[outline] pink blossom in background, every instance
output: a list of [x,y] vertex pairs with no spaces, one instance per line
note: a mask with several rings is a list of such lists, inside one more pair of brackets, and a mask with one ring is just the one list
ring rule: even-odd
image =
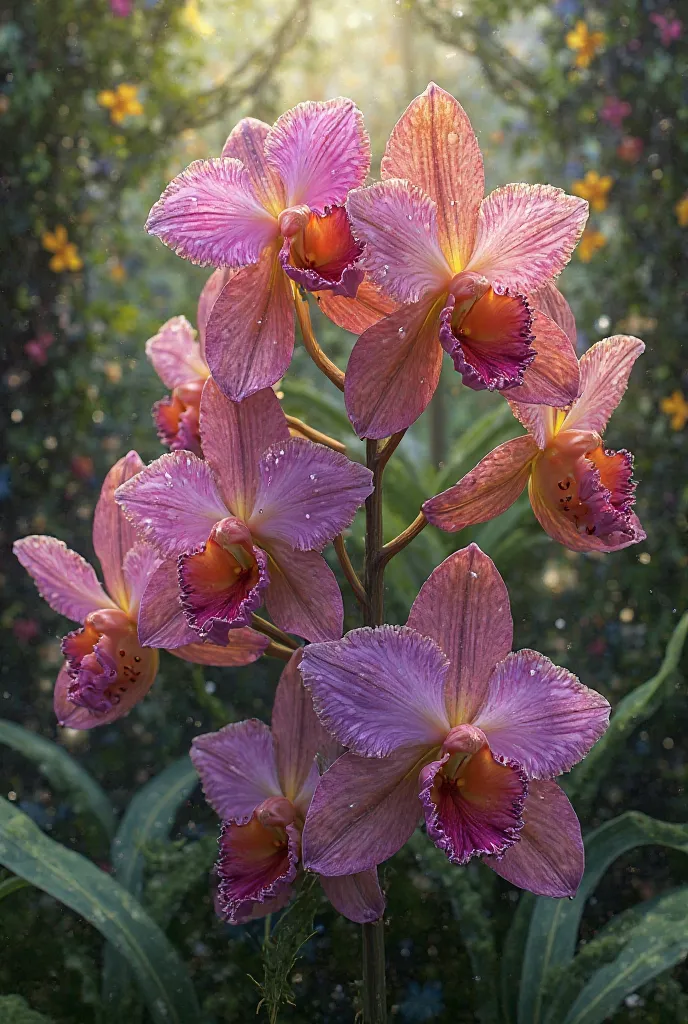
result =
[[452,96],[432,83],[401,116],[387,144],[381,167],[382,182],[352,190],[346,204],[356,238],[365,244],[363,266],[370,279],[398,308],[362,333],[355,346],[347,368],[345,393],[348,415],[359,436],[378,439],[408,427],[424,411],[437,387],[444,349],[466,384],[475,389],[510,390],[524,401],[566,406],[578,392],[578,373],[572,348],[562,330],[531,301],[534,291],[551,283],[569,260],[587,218],[588,203],[551,186],[514,184],[499,188],[485,198],[483,164],[477,140],[465,111]]
[[53,334],[49,332],[41,332],[37,337],[27,342],[24,346],[24,350],[31,360],[40,365],[44,365],[47,361],[47,351],[54,342],[55,338]]
[[[275,695],[271,728],[255,719],[228,725],[219,731],[194,738],[190,756],[200,776],[206,798],[223,821],[216,875],[218,880],[216,903],[218,913],[233,925],[260,918],[285,906],[293,894],[293,885],[301,871],[301,831],[319,775],[316,753],[327,761],[337,754],[337,745],[319,723],[300,678],[298,667],[301,654],[297,651],[283,671]],[[377,920],[384,912],[385,902],[379,887],[375,869],[350,876],[320,879],[326,895],[338,911],[358,923]]]
[[680,38],[682,34],[683,25],[680,19],[655,12],[649,15],[649,19],[659,30],[661,44],[665,47],[669,47],[672,43]]
[[117,17],[127,17],[132,13],[133,7],[133,0],[110,0],[110,6],[112,14]]
[[620,128],[625,118],[629,116],[632,112],[632,107],[627,101],[623,101],[616,97],[606,97],[602,108],[600,112],[600,118],[613,127]]
[[[133,450],[115,464],[105,478],[94,517],[93,546],[101,565],[107,591],[101,586],[91,565],[57,538],[36,534],[14,542],[14,553],[33,578],[41,595],[53,610],[82,625],[61,641],[66,661],[57,678],[53,705],[60,724],[76,729],[87,729],[112,722],[128,713],[146,694],[156,678],[159,661],[158,651],[140,644],[136,625],[141,597],[160,560],[151,544],[140,541],[113,498],[116,488],[144,468],[138,454]],[[266,638],[249,629],[234,632],[229,648],[190,643],[171,652],[186,660],[211,665],[245,665],[259,658],[267,645]]]
[[413,604],[406,627],[387,626],[353,630],[341,640],[306,646],[300,670],[322,724],[347,750],[320,779],[308,812],[303,837],[303,860],[306,868],[334,877],[369,870],[401,849],[424,816],[428,837],[456,865],[477,857],[510,882],[544,896],[574,896],[583,874],[584,858],[579,822],[566,796],[553,780],[581,760],[607,728],[610,706],[600,694],[583,686],[574,675],[533,650],[511,653],[513,628],[506,588],[492,561],[474,544],[448,557],[429,577]]
[[641,158],[644,148],[644,144],[641,138],[633,136],[624,136],[616,149],[618,157],[628,163],[634,164]]
[[12,630],[15,637],[20,643],[26,644],[36,637],[40,632],[40,625],[34,618],[15,618],[12,623]]
[[343,612],[341,593],[335,577],[320,553],[325,545],[349,525],[372,488],[372,474],[367,468],[324,446],[291,435],[275,392],[268,387],[240,403],[230,402],[210,377],[205,385],[200,406],[200,435],[205,461],[186,451],[167,453],[119,489],[116,497],[134,526],[155,546],[164,560],[144,593],[139,628],[146,643],[171,648],[198,638],[224,644],[234,627],[246,625],[263,601],[277,626],[313,641],[341,636]]

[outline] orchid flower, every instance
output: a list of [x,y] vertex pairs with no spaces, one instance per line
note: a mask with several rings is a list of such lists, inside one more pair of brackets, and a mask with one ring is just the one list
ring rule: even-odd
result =
[[346,375],[346,400],[349,417],[360,437],[380,438],[408,427],[425,410],[438,384],[443,350],[450,355],[465,384],[475,389],[518,390],[520,401],[564,406],[577,395],[578,379],[575,356],[563,332],[527,296],[552,282],[569,260],[587,218],[587,203],[552,186],[512,184],[498,189],[485,198],[482,157],[468,117],[458,101],[434,84],[411,103],[392,132],[381,164],[382,182],[351,191],[346,204],[356,238],[365,244],[363,267],[373,282],[400,307],[363,333],[353,349]]
[[[141,597],[160,560],[153,546],[139,540],[113,498],[116,488],[144,468],[136,451],[131,451],[111,468],[105,479],[94,515],[93,546],[101,565],[107,591],[101,585],[91,565],[55,537],[33,535],[16,541],[13,549],[22,566],[31,574],[41,595],[53,610],[81,624],[82,628],[69,633],[61,642],[66,661],[58,676],[54,694],[54,710],[61,725],[76,729],[88,729],[115,721],[125,715],[146,695],[155,680],[159,662],[158,651],[142,645],[137,634],[137,619]],[[217,647],[210,644],[190,643],[171,652],[184,660],[211,665],[241,666],[255,661],[267,647],[267,639],[249,628],[232,633],[230,646]]]
[[343,608],[337,580],[319,551],[352,522],[356,511],[373,489],[371,471],[320,444],[290,436],[286,419],[274,391],[268,387],[240,403],[230,403],[210,377],[205,385],[200,405],[200,435],[205,461],[188,452],[172,452],[161,457],[118,490],[116,498],[143,537],[153,543],[165,560],[150,581],[143,598],[139,624],[141,639],[153,646],[177,647],[193,637],[226,644],[229,630],[247,624],[263,600],[277,626],[313,641],[341,636]]
[[173,392],[169,397],[159,400],[153,407],[153,417],[160,441],[172,450],[189,450],[200,456],[199,416],[200,400],[204,384],[210,373],[205,357],[205,327],[212,306],[227,280],[227,272],[219,269],[210,276],[199,298],[197,317],[199,341],[195,340],[196,334],[188,320],[182,316],[174,317],[166,322],[155,335],[146,342],[146,354],[160,379]]
[[321,778],[312,801],[303,833],[303,863],[308,869],[335,876],[368,870],[399,851],[424,815],[428,836],[457,865],[478,856],[506,880],[544,896],[573,896],[583,873],[583,848],[578,820],[565,794],[553,780],[578,762],[608,727],[609,705],[602,696],[582,685],[574,675],[533,650],[512,653],[512,623],[506,587],[492,561],[473,544],[447,558],[426,581],[412,607],[406,627],[386,626],[353,630],[341,640],[306,647],[300,671],[322,725],[348,749]]
[[216,382],[227,396],[236,402],[276,382],[287,370],[295,341],[292,282],[319,293],[354,296],[364,274],[360,268],[361,246],[353,238],[343,204],[350,189],[363,183],[370,164],[370,147],[361,114],[351,100],[341,98],[320,102],[303,102],[281,116],[272,128],[255,118],[243,118],[232,131],[219,158],[194,162],[171,182],[150,213],[146,228],[182,257],[198,264],[233,269],[214,306],[207,324],[206,358]]
[[580,359],[581,393],[568,411],[511,402],[512,410],[529,432],[497,447],[457,484],[424,503],[423,510],[429,522],[449,532],[494,518],[512,505],[528,483],[531,506],[542,527],[554,539],[574,551],[616,551],[643,540],[646,535],[633,511],[635,483],[632,479],[633,457],[627,450],[606,450],[600,436],[624,393],[633,364],[644,349],[643,341],[629,336],[615,336],[594,344]]
[[[223,821],[220,843],[217,903],[219,911],[232,925],[265,916],[287,905],[300,869],[301,830],[319,775],[316,753],[326,756],[337,747],[319,723],[298,673],[299,651],[284,668],[275,695],[272,717],[272,731],[262,722],[254,719],[228,725],[219,731],[194,738],[190,756],[202,780],[205,797]],[[384,911],[385,904],[374,869],[339,878],[321,878],[322,888],[336,909],[351,920],[361,923],[377,920]]]

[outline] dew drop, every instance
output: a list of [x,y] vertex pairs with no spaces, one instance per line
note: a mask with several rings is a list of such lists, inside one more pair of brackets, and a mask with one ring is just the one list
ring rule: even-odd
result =
[[472,570],[471,571],[470,569],[469,574],[472,578],[478,578],[478,573]]
[[310,518],[310,514],[306,513],[305,516],[305,517],[308,521]]
[[399,335],[403,336],[405,333],[405,328],[401,327],[398,330]]
[[311,473],[309,476],[309,478],[311,481],[315,481],[317,478],[316,474]]
[[536,675],[535,669],[532,669],[532,667],[529,671],[529,675],[532,677]]

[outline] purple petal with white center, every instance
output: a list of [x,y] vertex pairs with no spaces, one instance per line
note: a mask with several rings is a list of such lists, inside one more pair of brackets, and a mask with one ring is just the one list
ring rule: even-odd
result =
[[286,204],[283,184],[279,175],[267,162],[265,154],[265,142],[271,130],[269,125],[255,118],[247,117],[240,120],[230,133],[220,156],[238,159],[248,170],[255,195],[261,204],[272,214],[277,217]]
[[644,342],[634,337],[618,335],[602,340],[585,352],[580,361],[580,395],[567,416],[561,429],[589,430],[602,433],[612,413],[619,403],[627,387],[630,374],[636,360],[645,350]]
[[[301,651],[296,651],[282,672],[275,695],[272,713],[272,730],[276,761],[282,792],[292,803],[297,804],[312,772],[316,755],[329,745],[329,738],[316,716],[310,694],[304,687],[300,672]],[[307,809],[312,793],[309,786],[308,798],[303,811]]]
[[450,661],[446,697],[450,724],[455,725],[472,721],[487,696],[488,680],[494,667],[512,648],[513,628],[508,595],[505,584],[491,559],[474,543],[467,547],[451,555],[435,569],[421,589],[411,609],[407,623],[410,628],[433,639]]
[[259,202],[253,190],[249,172],[237,159],[217,158],[194,162],[170,183],[150,212],[145,230],[157,236],[178,255],[198,265],[221,267],[236,267],[256,263],[261,253],[278,235],[277,221]]
[[145,348],[146,354],[154,369],[166,387],[173,389],[179,385],[207,376],[208,369],[201,355],[200,347],[195,338],[195,332],[186,318],[181,315],[167,321],[154,336],[148,339]]
[[484,732],[496,756],[517,761],[531,778],[551,778],[569,770],[584,757],[606,730],[611,710],[607,700],[595,691],[583,686],[575,676],[535,651],[523,650],[509,655],[497,665],[489,680],[486,700],[472,723]]
[[269,545],[274,540],[281,541],[300,551],[319,550],[351,524],[358,509],[373,490],[372,473],[366,467],[327,447],[302,438],[292,439],[273,445],[263,455],[259,464],[260,477],[252,513],[247,525],[255,537]]
[[229,923],[234,924],[256,917],[257,905],[270,904],[291,890],[291,884],[296,877],[299,851],[299,831],[291,825],[279,830],[263,826],[255,817],[249,822],[242,825],[232,821],[223,822],[219,845],[220,854],[217,866],[218,882],[217,897],[221,913]]
[[265,153],[268,164],[277,171],[285,187],[287,207],[291,207],[303,204],[322,215],[327,207],[343,204],[349,191],[364,182],[370,166],[370,144],[361,113],[351,100],[342,97],[320,102],[306,101],[282,114],[270,131],[265,142]]
[[136,475],[144,468],[144,464],[137,453],[132,450],[114,464],[105,477],[95,511],[93,522],[93,544],[96,555],[101,565],[106,588],[114,600],[121,608],[126,609],[128,600],[128,591],[127,582],[123,574],[123,564],[127,553],[139,540],[137,533],[115,500],[115,492],[118,487]]
[[321,554],[314,552],[300,552],[281,542],[271,542],[268,567],[270,582],[265,594],[266,606],[274,622],[282,629],[312,642],[331,640],[341,637],[343,622],[343,606],[341,592],[336,577]]
[[442,771],[449,760],[449,755],[427,765],[421,772],[419,795],[424,811],[428,836],[438,848],[444,851],[451,862],[462,866],[476,855],[501,853],[518,841],[523,822],[521,815],[527,792],[527,780],[517,763],[501,764],[491,754],[489,747],[485,746],[464,761],[452,779]]
[[33,579],[41,596],[53,610],[77,622],[83,622],[88,614],[98,609],[117,607],[103,590],[91,565],[56,538],[39,535],[32,535],[16,541],[13,546],[14,554]]
[[419,772],[427,757],[427,747],[402,748],[388,757],[377,759],[362,758],[349,752],[341,756],[322,777],[318,785],[305,822],[302,843],[302,860],[305,868],[327,876],[337,876],[355,874],[372,869],[400,850],[416,828],[422,812],[418,797]]
[[265,799],[282,795],[276,768],[272,735],[267,725],[255,719],[230,724],[218,731],[193,737],[190,756],[202,782],[204,795],[219,817],[245,823],[249,821],[254,811]]
[[184,615],[179,589],[177,559],[166,559],[153,573],[141,598],[138,620],[138,630],[139,640],[141,645],[172,650],[197,641],[197,633],[189,626]]
[[563,791],[552,781],[531,781],[523,812],[524,826],[519,835],[519,841],[500,856],[484,858],[483,862],[512,884],[542,896],[558,898],[575,896],[584,872],[584,850],[579,822],[574,810]]
[[214,475],[208,464],[189,452],[173,452],[162,456],[117,490],[116,500],[140,535],[154,545],[163,555],[176,556],[197,549],[205,543],[215,523],[226,517],[227,509],[220,496]]
[[392,298],[401,303],[416,302],[426,296],[439,294],[447,289],[452,278],[452,272],[438,240],[436,203],[418,188],[403,180],[391,179],[352,192],[347,199],[347,211],[351,220],[355,238],[365,243],[364,266],[366,273]]
[[380,887],[376,869],[358,873],[358,874],[334,877],[320,876],[321,885],[327,897],[336,910],[348,919],[357,923],[367,923],[375,921],[383,916],[385,908],[385,899]]
[[127,585],[129,596],[128,612],[134,618],[138,616],[139,608],[143,594],[152,576],[161,563],[162,559],[156,549],[146,542],[139,542],[126,553],[122,569]]
[[402,747],[423,743],[429,747],[441,744],[450,728],[444,697],[448,666],[447,658],[433,641],[405,627],[382,626],[374,629],[366,628],[351,631],[340,641],[309,645],[304,649],[301,670],[304,682],[311,692],[316,712],[325,728],[343,744],[359,755],[380,758]]

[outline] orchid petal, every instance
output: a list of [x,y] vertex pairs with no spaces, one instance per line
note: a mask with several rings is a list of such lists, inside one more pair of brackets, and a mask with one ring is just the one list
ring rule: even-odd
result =
[[527,294],[558,275],[568,262],[587,220],[588,206],[586,201],[566,194],[562,190],[549,185],[510,184],[497,189],[484,199],[480,208],[475,246],[466,269],[486,276],[490,282]]
[[233,267],[256,263],[262,251],[278,237],[277,221],[259,202],[253,190],[249,172],[237,159],[216,158],[210,160],[194,162],[170,182],[157,203],[151,209],[146,225],[146,231],[157,236],[179,256],[201,266]]
[[578,360],[570,338],[556,323],[540,311],[535,310],[533,315],[532,332],[532,344],[537,354],[533,362],[526,368],[521,385],[510,392],[518,402],[560,408],[570,404],[578,394],[580,383]]
[[[329,744],[329,738],[316,716],[310,694],[304,687],[299,670],[301,652],[297,650],[282,672],[275,695],[272,713],[272,731],[277,769],[283,794],[294,804],[305,803],[302,811],[306,811],[312,795],[311,780],[316,754]],[[305,799],[304,788],[308,791]]]
[[451,555],[437,567],[424,584],[412,606],[407,623],[410,628],[433,639],[451,662],[447,682],[446,701],[450,724],[455,725],[472,721],[487,696],[488,680],[496,663],[512,649],[513,627],[506,587],[492,560],[474,543]]
[[124,578],[126,582],[129,597],[128,604],[128,611],[131,617],[137,617],[142,597],[152,576],[161,563],[162,559],[154,547],[146,542],[137,542],[126,554],[122,568]]
[[451,863],[462,865],[477,855],[500,853],[517,842],[523,824],[521,815],[527,792],[526,778],[517,765],[500,763],[494,758],[487,745],[464,762],[455,778],[449,778],[441,771],[449,755],[430,763],[422,770],[419,797],[424,810],[428,836],[438,848],[445,852]]
[[280,267],[277,250],[272,247],[264,252],[256,264],[240,271],[228,281],[214,304],[206,326],[206,357],[212,373],[219,387],[232,401],[240,401],[259,390],[271,386],[284,375],[290,363],[294,341],[294,316],[290,282]]
[[255,498],[260,479],[259,462],[264,450],[278,442],[287,442],[290,436],[287,422],[278,399],[271,387],[262,389],[239,403],[229,401],[211,378],[205,385],[201,402],[201,427],[204,455],[215,475],[222,497],[233,514],[243,519],[248,519],[255,504]]
[[219,817],[245,823],[249,821],[254,811],[265,799],[282,795],[276,768],[272,735],[267,725],[254,718],[237,723],[229,724],[218,731],[194,737],[189,755],[201,779],[204,795]]
[[74,680],[67,665],[62,669],[56,682],[53,703],[55,714],[61,726],[79,730],[86,730],[109,724],[129,714],[135,705],[147,695],[156,678],[159,664],[158,652],[146,652],[145,667],[134,686],[119,687],[118,699],[105,711],[96,711],[91,708],[77,704],[68,696],[74,684]]
[[547,281],[530,294],[529,299],[533,307],[543,313],[552,320],[566,333],[575,349],[577,337],[577,333],[575,319],[569,304],[561,292],[552,281]]
[[395,311],[397,304],[366,276],[358,287],[355,298],[338,295],[330,291],[319,292],[316,296],[321,311],[339,327],[358,336],[386,316]]
[[102,568],[106,588],[118,605],[126,610],[128,599],[127,583],[123,573],[123,565],[126,554],[138,541],[137,533],[115,500],[115,492],[118,487],[136,475],[144,468],[144,464],[136,452],[132,450],[114,464],[105,478],[95,510],[93,524],[93,546]]
[[261,916],[258,909],[262,904],[268,912],[275,908],[275,901],[280,907],[285,893],[291,893],[291,885],[297,874],[299,847],[298,831],[292,826],[285,828],[282,841],[275,838],[275,830],[261,824],[257,817],[243,825],[232,821],[224,821],[219,843],[220,854],[217,866],[219,880],[217,898],[221,914],[232,925]]
[[405,178],[421,189],[437,203],[440,244],[455,271],[462,269],[470,255],[475,235],[479,207],[484,194],[483,162],[477,140],[468,117],[459,103],[448,93],[431,82],[422,95],[413,100],[392,131],[381,165],[382,178]]
[[91,565],[56,538],[40,535],[32,535],[16,541],[13,546],[14,553],[22,565],[32,577],[41,596],[53,610],[77,622],[83,622],[89,613],[99,609],[117,607],[103,590]]
[[546,406],[522,404],[518,401],[507,398],[508,403],[512,412],[517,419],[527,430],[536,443],[539,449],[543,450],[553,435],[556,418],[557,410]]
[[393,299],[401,303],[418,301],[425,296],[445,291],[452,279],[452,272],[438,240],[436,203],[420,189],[403,180],[392,179],[350,192],[347,202],[347,209],[356,238],[365,243],[364,267],[368,275]]
[[390,857],[402,847],[416,828],[421,812],[418,796],[418,775],[426,753],[426,747],[402,748],[388,757],[373,760],[345,752],[321,778],[306,818],[302,842],[302,859],[305,868],[330,876],[355,874],[372,869]]
[[144,646],[163,648],[172,651],[198,640],[197,633],[189,626],[184,615],[179,590],[177,559],[168,559],[158,566],[150,578],[141,598],[138,619],[138,633],[140,643]]
[[61,726],[81,730],[89,729],[100,725],[102,717],[87,708],[76,705],[68,699],[68,692],[73,681],[66,664],[61,669],[56,680],[53,698],[53,709],[58,722]]
[[373,490],[371,470],[325,446],[300,438],[291,439],[272,446],[262,455],[259,466],[260,477],[252,513],[247,525],[255,537],[269,545],[274,540],[282,541],[299,550],[319,550],[352,523],[357,510]]
[[167,321],[154,336],[148,339],[145,348],[146,354],[156,372],[166,387],[172,389],[182,384],[208,376],[208,369],[202,358],[199,344],[195,340],[195,332],[186,318],[181,315]]
[[562,425],[562,429],[591,430],[602,434],[612,413],[619,403],[627,387],[630,374],[636,359],[645,351],[645,345],[641,340],[631,336],[617,335],[598,342],[585,352],[580,361],[580,395]]
[[343,621],[343,607],[341,593],[335,576],[320,553],[294,551],[289,545],[275,541],[270,544],[269,559],[270,584],[265,593],[266,606],[275,623],[281,628],[313,642],[330,640],[341,637]]
[[430,524],[448,532],[457,532],[468,526],[487,521],[501,514],[515,502],[527,484],[531,469],[531,461],[538,452],[537,444],[528,434],[503,443],[486,456],[477,466],[453,486],[422,504],[422,509]]
[[343,204],[349,191],[362,183],[368,173],[370,162],[370,144],[361,113],[351,100],[342,97],[321,102],[308,101],[299,104],[281,116],[270,131],[265,142],[265,153],[268,164],[278,172],[285,188],[287,207],[306,205],[322,215],[327,207]]
[[254,630],[247,627],[240,627],[229,631],[227,646],[219,646],[201,642],[189,643],[168,652],[183,660],[200,665],[238,667],[253,663],[261,657],[269,643],[268,638]]
[[246,117],[239,121],[226,140],[221,156],[240,160],[248,170],[255,195],[259,201],[273,216],[277,217],[286,204],[285,199],[284,187],[279,175],[267,162],[265,152],[265,142],[271,130],[269,125],[253,117]]
[[214,524],[227,516],[227,510],[219,494],[214,476],[208,464],[189,452],[173,452],[161,456],[132,479],[118,488],[115,498],[141,536],[152,543],[163,555],[174,556],[188,552],[204,544]]
[[472,723],[485,733],[491,749],[497,757],[517,761],[531,778],[550,778],[569,770],[583,758],[606,730],[611,708],[604,697],[583,685],[574,675],[535,651],[523,650],[509,655],[497,664],[489,680],[486,700]]
[[441,650],[432,640],[404,627],[383,626],[375,629],[365,628],[351,631],[340,641],[311,645],[304,649],[301,669],[304,682],[311,692],[315,709],[324,727],[344,745],[359,755],[380,758],[401,747],[422,744],[429,746],[441,744],[450,728],[444,699],[448,662]]
[[483,862],[512,884],[541,896],[574,898],[584,872],[584,851],[580,827],[576,814],[567,797],[554,781],[534,781],[529,784],[529,791],[523,811],[524,826],[520,833],[518,842],[499,857],[486,857]]
[[350,920],[360,924],[374,922],[383,916],[385,908],[385,900],[380,887],[376,869],[355,874],[335,877],[320,876],[321,884],[326,896],[337,911]]
[[442,352],[438,337],[440,304],[431,299],[420,303],[403,306],[364,332],[355,344],[347,368],[345,383],[345,396],[347,412],[358,437],[382,438],[409,427],[427,407],[436,389],[441,368]]

